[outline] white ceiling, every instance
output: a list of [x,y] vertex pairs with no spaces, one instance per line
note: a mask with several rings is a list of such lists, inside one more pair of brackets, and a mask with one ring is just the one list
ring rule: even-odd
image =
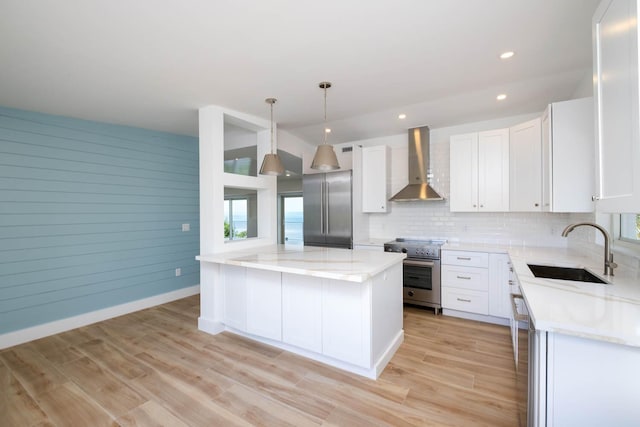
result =
[[[0,105],[9,107],[193,135],[197,135],[197,109],[212,104],[267,118],[270,112],[264,98],[276,96],[275,118],[281,127],[313,143],[321,142],[323,93],[317,84],[326,79],[334,84],[328,92],[328,114],[334,143],[400,133],[408,127],[426,124],[439,127],[542,110],[547,102],[569,99],[591,68],[591,17],[599,0],[325,0],[318,2],[297,0],[69,0],[62,1],[4,0],[0,1]],[[512,60],[502,61],[497,55],[506,50],[517,51]],[[498,103],[494,97],[503,92],[509,97]],[[409,115],[404,122],[396,119],[400,111]]]

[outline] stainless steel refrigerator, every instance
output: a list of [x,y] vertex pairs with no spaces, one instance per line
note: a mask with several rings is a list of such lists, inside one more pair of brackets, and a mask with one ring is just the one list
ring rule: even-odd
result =
[[352,174],[351,170],[327,173],[309,174],[303,176],[304,240],[305,245],[343,248],[352,249],[353,240],[352,217]]

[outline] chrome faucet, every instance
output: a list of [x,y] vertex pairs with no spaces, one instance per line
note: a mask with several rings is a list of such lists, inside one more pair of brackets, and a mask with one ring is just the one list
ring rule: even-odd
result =
[[613,260],[613,255],[610,248],[610,236],[606,229],[599,225],[594,223],[588,222],[579,222],[568,226],[563,230],[562,235],[563,237],[567,237],[569,233],[579,226],[591,226],[599,230],[603,234],[604,240],[604,274],[608,276],[613,276],[614,274],[613,270],[618,266]]

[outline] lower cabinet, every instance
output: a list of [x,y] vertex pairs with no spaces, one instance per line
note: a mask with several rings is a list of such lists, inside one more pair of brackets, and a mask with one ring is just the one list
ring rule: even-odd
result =
[[364,332],[370,330],[370,318],[369,311],[362,302],[367,288],[356,283],[352,284],[333,280],[325,280],[322,295],[322,353],[327,356],[358,365],[369,365],[367,357],[370,353],[370,336]]
[[509,255],[470,251],[444,250],[442,254],[442,265],[441,269],[442,285],[442,305],[444,309],[508,319],[511,313],[509,280],[510,276]]
[[241,331],[246,331],[247,322],[246,285],[246,275],[247,269],[242,267],[232,266],[223,266],[224,272],[223,278],[224,282],[224,311],[223,318],[226,325]]
[[579,426],[583,427],[612,426],[637,426],[640,419],[640,406],[637,401],[640,394],[640,370],[637,366],[640,358],[640,348],[615,343],[537,330],[532,335],[529,357],[529,426]]
[[251,269],[246,269],[246,313],[247,325],[246,332],[274,340],[282,340],[282,296],[281,273],[277,272]]
[[511,266],[508,254],[489,254],[489,255],[489,278],[488,282],[489,286],[489,315],[504,318],[510,318],[512,315],[512,310],[510,297],[511,291]]
[[441,268],[442,288],[442,303],[443,309],[449,309],[484,315],[489,315],[488,274],[488,253],[461,251],[447,251],[442,256],[443,264]]
[[282,278],[282,340],[287,344],[320,353],[322,349],[322,278],[312,277],[283,273]]

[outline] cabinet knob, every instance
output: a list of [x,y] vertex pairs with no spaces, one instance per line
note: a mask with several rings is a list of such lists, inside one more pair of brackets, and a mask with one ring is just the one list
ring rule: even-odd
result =
[[537,207],[539,206],[539,203],[535,203],[534,206]]
[[594,195],[592,195],[591,200],[593,201],[597,201],[601,199],[598,196]]
[[483,208],[483,205],[481,203],[480,208]]
[[476,205],[475,203],[473,206],[474,208],[478,206]]

